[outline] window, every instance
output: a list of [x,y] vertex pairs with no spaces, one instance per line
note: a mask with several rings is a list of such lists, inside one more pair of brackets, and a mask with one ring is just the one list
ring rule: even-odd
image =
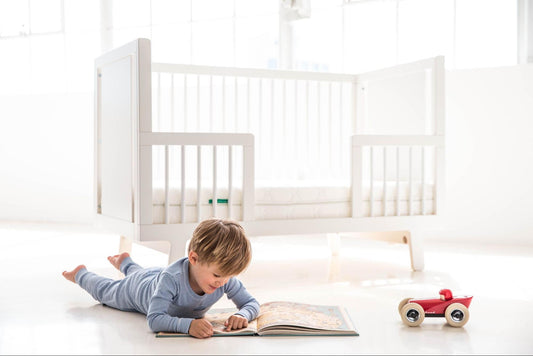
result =
[[342,1],[312,1],[311,18],[292,21],[293,35],[293,58],[292,67],[298,69],[338,71],[357,73],[440,55],[445,55],[447,68],[464,68],[509,65],[517,64],[517,1],[501,0],[347,0]]
[[92,91],[93,82],[92,71],[95,57],[100,54],[100,19],[99,2],[88,0],[0,0],[0,53],[0,75],[3,79],[0,83],[0,94],[11,95],[17,94]]
[[301,70],[357,73],[438,55],[445,55],[447,68],[461,68],[512,65],[517,63],[517,1],[496,0],[310,0],[311,14],[289,22],[290,47],[280,55],[280,39],[288,34],[280,31],[280,0],[124,0],[101,1],[89,0],[0,0],[0,94],[53,92],[92,91],[92,73],[94,58],[103,52],[139,37],[151,38],[152,42],[152,59],[157,62],[167,62],[263,68],[280,68],[280,57],[293,68]]
[[59,0],[29,0],[25,1],[15,0],[0,0],[0,37],[19,37],[37,34],[41,34],[61,32],[64,30],[63,15],[63,1]]

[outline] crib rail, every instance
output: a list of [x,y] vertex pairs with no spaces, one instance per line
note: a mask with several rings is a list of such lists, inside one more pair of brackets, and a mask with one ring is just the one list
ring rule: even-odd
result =
[[[352,217],[363,217],[364,204],[368,204],[369,216],[387,216],[391,202],[387,196],[387,183],[394,185],[396,191],[392,202],[394,215],[400,216],[400,185],[403,181],[408,183],[408,194],[407,198],[408,210],[408,215],[435,215],[442,210],[442,198],[444,194],[444,137],[433,135],[352,135]],[[373,196],[375,181],[381,181],[383,190],[380,213],[375,209],[376,201]],[[419,181],[420,193],[416,200],[419,204],[419,211],[415,211],[413,207],[415,201],[414,196],[414,180]],[[428,185],[433,191],[430,210],[426,205],[426,189]],[[366,183],[370,185],[370,197],[367,202],[363,201],[363,187]],[[417,174],[415,174],[415,165],[418,165]]]
[[[397,102],[403,102],[404,116],[409,118],[412,110],[409,92],[417,93],[415,125],[423,125],[403,134],[432,134],[443,135],[443,57],[435,57],[384,69],[360,74],[326,73],[160,63],[152,63],[152,131],[171,132],[221,132],[253,133],[256,140],[256,158],[261,164],[257,166],[256,178],[262,180],[342,180],[348,182],[350,175],[350,135],[355,134],[398,134],[398,132],[389,132],[387,124],[382,121],[379,127],[373,126],[383,118],[384,110],[375,107],[374,92],[382,93],[385,87],[387,94]],[[409,82],[415,85],[416,90],[405,90]],[[400,111],[391,108],[392,117]],[[378,102],[377,106],[388,106]]]
[[226,132],[253,133],[256,139],[256,159],[262,164],[257,167],[257,178],[264,180],[297,180],[303,177],[311,179],[329,179],[349,176],[349,133],[353,133],[352,100],[356,75],[324,73],[203,66],[160,63],[152,63],[153,99],[153,131],[180,132]]
[[234,178],[233,146],[242,146],[242,158],[240,165],[243,170],[242,174],[243,180],[238,188],[242,191],[242,221],[253,220],[254,190],[254,138],[252,134],[198,133],[156,133],[140,133],[141,162],[145,166],[140,168],[141,180],[141,224],[152,224],[152,148],[156,146],[164,147],[165,224],[170,224],[169,211],[169,198],[170,184],[169,180],[170,162],[169,148],[177,145],[180,149],[181,157],[180,161],[181,167],[181,199],[180,206],[181,210],[180,223],[184,223],[186,219],[185,199],[186,181],[186,168],[188,157],[185,150],[187,146],[196,147],[197,153],[196,160],[197,174],[195,190],[197,192],[196,209],[198,222],[202,220],[201,209],[202,174],[203,159],[201,147],[208,146],[212,148],[212,183],[211,187],[212,205],[212,216],[221,216],[217,211],[218,192],[219,186],[218,178],[219,166],[218,149],[222,146],[228,146],[228,165],[227,169],[228,175],[228,218],[232,217]]

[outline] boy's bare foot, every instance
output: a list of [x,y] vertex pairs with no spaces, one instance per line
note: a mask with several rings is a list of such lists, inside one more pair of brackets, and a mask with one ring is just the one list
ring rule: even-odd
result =
[[75,279],[76,274],[82,269],[87,267],[84,265],[79,265],[73,270],[69,272],[65,271],[62,274],[66,279],[76,284]]
[[120,271],[120,266],[123,260],[128,257],[130,256],[128,252],[123,252],[123,253],[112,256],[108,256],[107,258],[112,265],[118,270]]

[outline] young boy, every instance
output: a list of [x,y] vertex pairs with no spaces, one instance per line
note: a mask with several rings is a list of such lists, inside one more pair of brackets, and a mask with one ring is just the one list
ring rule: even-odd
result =
[[178,260],[165,268],[143,268],[134,262],[127,253],[108,257],[109,261],[126,276],[122,279],[114,280],[99,276],[87,270],[84,265],[80,265],[70,272],[62,272],[65,278],[79,285],[101,303],[123,311],[136,311],[147,315],[148,324],[152,331],[157,332],[161,331],[186,333],[198,338],[206,338],[213,335],[212,325],[203,318],[209,308],[225,294],[233,301],[239,310],[225,322],[226,330],[245,328],[250,321],[256,318],[259,312],[259,303],[247,291],[241,282],[234,277],[243,271],[251,262],[251,245],[243,229],[237,222],[221,219],[209,219],[200,223],[194,231],[188,250],[188,256]]

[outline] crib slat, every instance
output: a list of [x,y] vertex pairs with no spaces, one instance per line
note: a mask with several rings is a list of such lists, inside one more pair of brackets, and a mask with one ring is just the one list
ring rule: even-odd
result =
[[250,78],[247,78],[246,84],[247,82],[246,89],[246,111],[247,115],[246,119],[247,121],[246,132],[251,132],[251,117],[250,102],[251,98],[250,91]]
[[157,103],[158,101],[157,108],[157,116],[156,120],[157,124],[156,130],[159,131],[161,131],[161,122],[160,124],[161,118],[161,104],[162,100],[161,89],[161,73],[157,73],[157,79],[158,83],[157,86],[158,94],[158,98]]
[[352,217],[354,218],[363,216],[362,206],[363,196],[363,168],[362,164],[363,150],[362,146],[357,146],[354,144],[354,140],[352,137],[352,153],[353,157],[352,164]]
[[386,146],[383,146],[383,193],[382,197],[383,203],[383,212],[382,216],[386,216],[387,200],[387,188],[386,184],[387,172],[387,153]]
[[370,184],[369,201],[370,217],[374,216],[373,211],[374,205],[373,190],[374,192],[373,186],[374,180],[373,171],[374,147],[370,145],[370,165],[369,169],[370,175]]
[[332,159],[333,151],[334,140],[333,135],[333,124],[332,103],[332,84],[330,81],[328,84],[328,123],[327,127],[328,131],[328,142],[329,140],[328,149],[328,154],[327,158],[329,162],[329,166],[330,170],[334,168],[333,165],[334,160]]
[[412,173],[413,167],[413,162],[412,164],[413,158],[413,147],[409,145],[409,186],[408,207],[408,213],[409,215],[413,215],[412,201],[413,199],[413,171]]
[[198,75],[196,75],[196,87],[197,91],[196,100],[196,130],[199,131],[200,131],[200,85],[200,76]]
[[231,218],[232,216],[233,194],[233,146],[229,144],[228,149],[228,218],[232,219]]
[[400,209],[399,205],[400,199],[400,191],[399,187],[400,183],[400,148],[398,145],[396,148],[396,188],[395,207],[396,215],[399,216],[400,214]]
[[274,94],[274,79],[271,79],[270,82],[270,136],[270,148],[273,152],[274,150],[274,155],[277,156],[277,149],[278,151],[279,146],[274,143],[275,122],[274,117],[274,109],[275,105]]
[[[343,87],[342,83],[338,83],[339,89],[339,110],[338,114],[339,118],[339,137],[341,138],[345,135],[344,126],[344,121],[343,112],[344,114],[343,105]],[[345,176],[343,168],[346,162],[346,151],[343,146],[344,146],[344,140],[339,138],[338,143],[338,152],[340,152],[341,158],[339,162],[340,166],[341,175]]]
[[217,146],[212,146],[213,148],[213,179],[212,200],[212,211],[213,217],[217,217]]
[[234,76],[234,123],[233,132],[240,132],[238,124],[239,120],[239,116],[238,97],[238,78]]
[[435,104],[433,99],[434,97],[433,85],[432,80],[431,69],[425,69],[424,72],[425,86],[424,90],[425,96],[425,113],[424,117],[425,125],[425,133],[433,135],[436,133],[435,128],[435,122],[433,119],[433,109]]
[[213,76],[209,76],[209,129],[212,133],[214,131],[213,118]]
[[196,204],[197,212],[197,222],[201,222],[201,183],[201,168],[202,164],[201,153],[201,146],[197,146],[197,199],[197,206]]
[[443,207],[444,185],[443,183],[445,178],[444,165],[445,164],[444,159],[445,159],[444,152],[444,147],[435,147],[434,161],[434,165],[433,169],[435,180],[433,187],[433,214],[441,214]]
[[183,132],[186,132],[187,130],[188,125],[187,122],[188,115],[187,114],[187,95],[188,97],[187,90],[187,76],[188,75],[184,74],[183,94],[183,118],[182,116],[183,124]]
[[[310,135],[311,133],[309,119],[305,120],[304,121],[306,127],[305,144],[306,149],[305,152],[306,152],[305,157],[306,162],[308,162],[311,148]],[[305,94],[305,113],[304,118],[309,118],[310,110],[309,105],[310,107],[309,81],[305,81],[305,89],[306,87]]]
[[420,215],[425,215],[425,178],[426,180],[425,173],[425,147],[421,145],[421,197],[421,211]]
[[[281,107],[282,112],[282,120],[281,125],[282,133],[281,150],[282,154],[284,152],[288,153],[287,148],[288,147],[287,142],[288,137],[287,122],[287,117],[286,113],[287,109],[286,96],[286,80],[282,80],[282,109]],[[287,171],[289,168],[288,163],[292,160],[286,160],[283,169]],[[272,132],[272,138],[276,135]]]
[[[293,125],[295,136],[294,140],[295,144],[295,157],[298,162],[302,161],[301,149],[302,145],[301,138],[301,130],[298,130],[299,125],[298,110],[298,82],[296,79],[294,82],[294,118],[293,122],[294,126]],[[296,172],[297,168],[293,166],[293,168]]]
[[221,102],[222,108],[221,107],[222,114],[222,118],[223,132],[226,132],[227,130],[226,113],[226,95],[225,76],[222,76],[222,81],[221,90],[222,100],[221,98],[222,104]]
[[181,203],[180,201],[181,209],[181,215],[180,219],[181,223],[185,223],[185,211],[186,207],[185,203],[186,185],[185,179],[186,173],[186,146],[182,144],[181,149]]
[[165,185],[165,216],[164,220],[165,224],[169,224],[169,147],[170,146],[166,145],[164,146],[165,150],[164,152],[165,158],[165,182],[164,187]]
[[322,121],[321,112],[321,95],[320,97],[321,89],[321,84],[320,82],[316,82],[316,104],[317,120],[316,127],[317,131],[318,143],[315,148],[315,157],[319,158],[320,166],[322,165],[322,158],[321,154],[320,149],[323,145],[321,131],[321,119]]
[[[262,128],[263,116],[263,98],[262,81],[263,81],[260,77],[258,80],[258,115],[257,113],[258,120],[256,124],[255,125],[255,129],[256,129],[258,133],[262,133],[263,132]],[[260,156],[262,154],[261,150],[263,139],[263,135],[259,134],[260,135],[257,135],[257,144],[259,148],[260,152],[259,151]]]
[[170,125],[170,131],[173,132],[175,131],[174,126],[175,121],[174,108],[174,74],[171,74],[171,79],[170,98],[170,116],[171,120]]

